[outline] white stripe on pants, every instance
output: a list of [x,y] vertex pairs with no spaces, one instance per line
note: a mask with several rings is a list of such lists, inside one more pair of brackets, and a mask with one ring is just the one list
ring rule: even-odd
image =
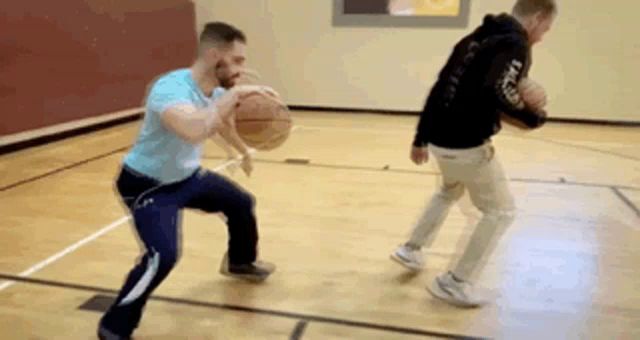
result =
[[456,277],[465,280],[471,280],[484,265],[487,259],[494,249],[499,239],[508,226],[513,222],[515,211],[515,204],[508,186],[508,182],[501,164],[495,154],[495,150],[491,143],[487,143],[482,146],[468,149],[448,149],[429,145],[430,152],[436,160],[442,173],[442,185],[433,197],[415,226],[408,244],[421,247],[430,245],[437,231],[444,221],[451,207],[463,195],[465,187],[469,192],[471,201],[483,214],[482,218],[477,223],[467,246],[463,254],[452,271]]

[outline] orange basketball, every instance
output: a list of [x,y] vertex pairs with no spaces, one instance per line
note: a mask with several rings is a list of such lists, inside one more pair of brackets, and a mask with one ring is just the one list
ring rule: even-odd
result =
[[236,108],[235,117],[236,128],[239,136],[250,147],[260,150],[272,150],[280,146],[287,140],[292,127],[292,121],[288,108],[260,94],[254,94],[243,99]]

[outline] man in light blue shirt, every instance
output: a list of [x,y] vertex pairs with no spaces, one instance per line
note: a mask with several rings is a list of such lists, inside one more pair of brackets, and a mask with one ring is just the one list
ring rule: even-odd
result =
[[222,212],[226,217],[229,236],[228,249],[223,258],[220,272],[225,275],[252,281],[264,281],[275,269],[275,265],[257,261],[258,230],[254,210],[255,200],[252,195],[222,176],[201,168],[202,142],[217,133],[243,155],[241,168],[249,175],[251,171],[251,158],[247,148],[236,133],[233,122],[233,110],[244,97],[258,93],[279,101],[277,93],[268,87],[234,85],[243,70],[246,42],[245,34],[233,26],[218,22],[206,24],[200,38],[198,56],[192,67],[172,71],[161,76],[152,83],[147,95],[144,121],[134,146],[125,157],[116,185],[123,201],[133,216],[136,232],[146,248],[143,258],[130,272],[116,300],[99,322],[98,335],[100,339],[128,339],[139,324],[147,299],[153,291],[167,276],[178,260],[180,247],[178,233],[182,209],[189,208],[211,213]]
[[195,145],[183,139],[165,128],[160,116],[169,109],[178,105],[191,105],[198,109],[203,109],[212,105],[214,101],[222,96],[225,92],[223,88],[215,88],[211,97],[207,97],[198,86],[193,79],[191,70],[187,68],[173,71],[161,77],[153,86],[147,99],[145,116],[141,131],[136,142],[124,161],[127,166],[140,173],[166,183],[176,182],[185,179],[200,167],[202,145]]

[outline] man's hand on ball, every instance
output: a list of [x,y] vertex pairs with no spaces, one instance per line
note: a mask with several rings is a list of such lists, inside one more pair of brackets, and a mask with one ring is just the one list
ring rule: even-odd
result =
[[240,166],[245,173],[248,178],[251,174],[253,169],[253,164],[251,152],[246,152],[240,157],[242,157]]
[[542,110],[547,104],[547,96],[545,91],[543,87],[536,82],[528,78],[524,78],[519,82],[518,87],[521,96],[524,102],[529,106],[537,110]]

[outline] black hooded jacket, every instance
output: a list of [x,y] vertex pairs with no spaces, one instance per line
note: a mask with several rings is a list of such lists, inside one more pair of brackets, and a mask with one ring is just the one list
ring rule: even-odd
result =
[[501,114],[518,121],[530,128],[536,128],[545,123],[546,113],[542,111],[537,112],[525,104],[517,90],[517,84],[522,78],[527,76],[531,63],[530,48],[526,32],[520,23],[507,14],[485,16],[482,25],[461,40],[455,47],[428,96],[421,114],[413,144],[415,146],[425,146],[429,143],[446,148],[469,148],[481,145],[501,130]]

